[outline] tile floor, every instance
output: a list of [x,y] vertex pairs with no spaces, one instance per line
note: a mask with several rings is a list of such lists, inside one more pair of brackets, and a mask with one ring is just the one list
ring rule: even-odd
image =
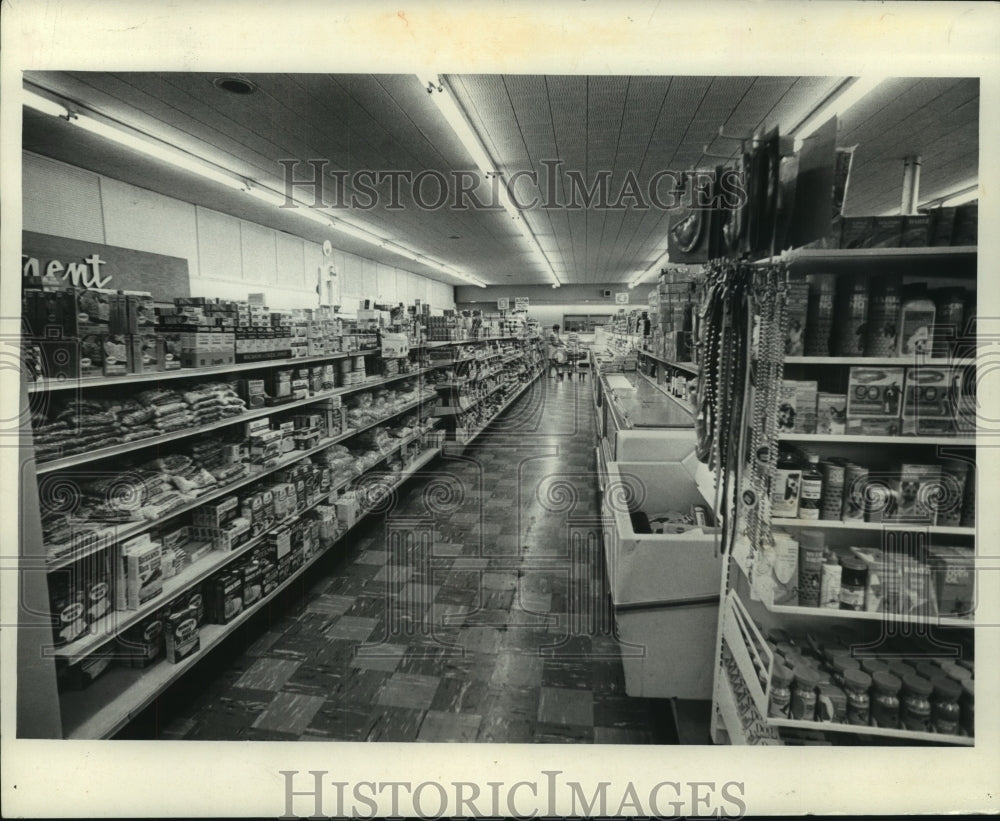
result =
[[375,517],[291,597],[256,621],[218,653],[154,708],[145,736],[173,739],[525,742],[634,744],[671,743],[667,702],[626,697],[619,647],[613,633],[603,569],[594,464],[595,435],[590,383],[542,378],[460,457],[443,457],[402,488],[388,512]]

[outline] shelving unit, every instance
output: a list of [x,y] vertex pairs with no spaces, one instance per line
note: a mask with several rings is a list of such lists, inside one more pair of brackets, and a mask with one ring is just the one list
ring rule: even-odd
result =
[[337,396],[343,396],[387,385],[400,380],[419,376],[431,369],[422,369],[418,371],[384,378],[378,378],[333,390],[315,393],[307,398],[233,415],[209,424],[191,427],[157,436],[147,437],[97,450],[40,463],[35,470],[42,475],[148,448],[156,447],[183,439],[197,436],[244,422],[314,405],[323,400]]
[[[776,656],[769,648],[764,633],[777,629],[822,640],[838,635],[837,630],[853,630],[862,647],[881,647],[881,641],[896,641],[916,658],[944,646],[971,648],[976,624],[974,615],[937,615],[936,605],[908,610],[907,614],[848,610],[774,603],[767,576],[758,585],[754,572],[770,573],[768,564],[755,568],[758,550],[742,533],[737,538],[723,582],[724,605],[720,618],[712,732],[715,741],[743,744],[781,744],[784,733],[799,731],[826,734],[835,743],[886,744],[926,744],[971,747],[976,741],[968,736],[798,720],[769,715],[769,684]],[[811,273],[843,275],[856,273],[899,275],[904,282],[957,282],[968,289],[976,278],[977,251],[968,247],[940,247],[848,250],[800,250],[781,255],[793,280]],[[797,445],[824,456],[848,457],[863,464],[930,463],[962,453],[964,459],[975,459],[976,435],[961,432],[957,435],[861,435],[779,432],[775,442]],[[890,549],[914,550],[916,545],[956,545],[975,548],[975,527],[904,522],[819,520],[773,517],[770,525],[795,537],[804,529],[822,531],[829,545],[845,549],[850,545],[881,545],[880,537],[891,538]],[[960,348],[955,358],[831,356],[786,356],[783,362],[790,377],[844,385],[850,367],[974,366],[975,354]]]
[[[195,666],[237,629],[271,603],[284,591],[304,575],[325,555],[344,539],[363,520],[359,519],[331,545],[317,552],[267,596],[245,610],[227,625],[203,624],[201,630],[201,651],[177,664],[170,664],[164,661],[144,670],[117,667],[109,671],[85,690],[65,693],[61,700],[64,731],[68,739],[99,739],[111,737],[125,726],[173,683]],[[425,450],[401,473],[393,487],[397,487],[432,462],[440,453],[439,448]]]
[[[439,363],[436,367],[449,367],[455,371],[452,377],[435,385],[440,400],[433,413],[447,422],[447,439],[444,450],[446,454],[459,452],[469,444],[541,374],[541,358],[538,340],[518,337],[501,337],[488,340],[468,340],[458,344],[512,342],[520,349],[512,353],[498,350],[485,349],[481,355]],[[476,419],[473,431],[465,422],[469,414],[513,385],[513,392],[500,398],[499,404],[486,419]],[[472,373],[472,366],[490,362],[499,362],[498,366],[479,373]]]
[[[440,394],[427,388],[423,377],[438,372],[441,364],[426,363],[387,377],[372,377],[334,389],[313,392],[307,397],[241,412],[220,420],[44,462],[37,466],[39,481],[72,476],[91,465],[150,451],[164,457],[193,437],[225,431],[243,423],[265,418],[279,419],[337,397],[361,394],[409,380],[417,381],[416,399],[389,406],[382,417],[349,427],[345,416],[339,432],[307,447],[284,453],[262,464],[253,464],[229,483],[214,485],[201,492],[177,493],[178,503],[151,518],[104,525],[79,522],[66,550],[44,556],[47,573],[76,572],[76,565],[105,555],[117,558],[120,543],[179,525],[197,509],[251,488],[279,473],[410,412],[419,411]],[[212,550],[164,581],[162,591],[134,610],[110,610],[73,641],[58,647],[44,640],[39,643],[39,656],[69,668],[106,651],[127,631],[147,622],[176,598],[246,560],[268,542],[269,536],[296,524],[322,504],[332,504],[344,492],[377,480],[377,492],[391,491],[431,463],[442,451],[441,433],[431,435],[444,419],[431,419],[412,434],[384,445],[362,472],[336,477],[328,490],[299,503],[294,511],[229,551]],[[62,690],[53,708],[61,718],[65,738],[104,738],[115,734],[143,709],[276,596],[304,575],[333,544],[318,550],[267,595],[226,624],[204,622],[200,628],[200,651],[174,665],[162,658],[144,670],[114,665],[83,690]],[[487,357],[461,359],[460,366],[477,365],[485,370],[477,380],[458,378],[442,384],[441,389],[462,392],[481,387],[465,411],[494,400],[503,389],[517,385],[474,434],[454,444],[467,444],[538,377],[537,339],[508,336],[413,346],[423,360],[428,356],[422,349],[452,346],[461,351],[474,350],[477,345],[517,345],[516,353],[491,350]],[[259,374],[359,356],[380,355],[378,348],[315,356],[277,359],[205,369],[193,369],[120,377],[31,383],[24,394],[99,395],[105,390],[127,391],[162,385],[194,385],[236,374]],[[403,453],[407,460],[401,471],[380,473],[386,460],[398,460]],[[334,542],[339,544],[367,513],[365,509]],[[413,457],[413,452],[430,434],[430,444]],[[184,547],[190,552],[205,546],[193,540]]]

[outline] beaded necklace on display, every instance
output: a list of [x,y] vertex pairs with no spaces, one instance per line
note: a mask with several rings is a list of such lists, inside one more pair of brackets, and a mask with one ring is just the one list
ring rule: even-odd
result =
[[771,488],[777,461],[777,407],[783,368],[785,338],[787,330],[786,290],[787,280],[784,265],[772,265],[758,272],[753,300],[756,309],[758,334],[753,372],[754,382],[754,399],[751,415],[751,444],[749,456],[749,485],[755,502],[746,508],[747,535],[753,551],[773,546],[771,527]]
[[741,437],[747,361],[747,307],[753,268],[744,264],[722,261],[710,263],[707,269],[702,305],[703,355],[699,381],[696,427],[698,435],[697,457],[711,468],[715,477],[717,498],[716,507],[723,515],[722,543],[728,548],[733,534],[731,510],[733,504],[741,460],[738,450]]

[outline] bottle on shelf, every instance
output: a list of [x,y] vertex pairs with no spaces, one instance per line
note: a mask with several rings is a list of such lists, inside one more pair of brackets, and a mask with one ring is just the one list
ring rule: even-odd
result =
[[818,530],[803,530],[799,535],[799,606],[806,607],[820,607],[820,593],[825,547],[825,537],[823,532]]
[[794,452],[788,449],[780,449],[774,477],[774,484],[772,490],[772,515],[776,517],[789,518],[797,518],[799,509],[801,484],[803,468],[800,461]]
[[823,475],[819,468],[819,454],[812,453],[807,456],[807,464],[801,473],[798,519],[819,520],[823,493]]

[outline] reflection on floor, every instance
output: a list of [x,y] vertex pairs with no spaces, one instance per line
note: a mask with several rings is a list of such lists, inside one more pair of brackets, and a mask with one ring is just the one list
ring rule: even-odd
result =
[[460,457],[443,458],[401,490],[391,507],[316,566],[317,572],[256,619],[188,676],[127,732],[133,737],[187,739],[649,743],[675,743],[666,701],[626,697],[619,645],[614,636],[602,559],[594,462],[595,435],[589,382],[542,378]]

